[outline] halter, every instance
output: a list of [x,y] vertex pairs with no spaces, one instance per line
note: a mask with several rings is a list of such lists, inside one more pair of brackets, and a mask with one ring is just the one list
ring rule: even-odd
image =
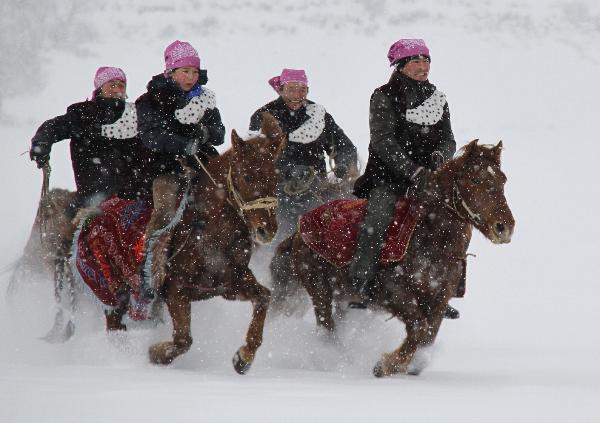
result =
[[234,186],[232,176],[232,168],[230,164],[227,176],[227,187],[230,194],[238,208],[238,214],[245,219],[244,212],[249,210],[262,209],[267,209],[270,216],[271,210],[277,207],[278,203],[277,197],[261,197],[248,202],[245,201],[239,192]]
[[[481,224],[482,220],[480,215],[473,212],[464,200],[460,192],[456,179],[453,179],[452,205],[447,204],[444,200],[444,206],[448,208],[454,212],[458,217],[471,223],[476,226]],[[466,212],[466,216],[460,213],[459,208],[460,207]],[[457,201],[459,206],[457,208]]]
[[[230,163],[227,176],[227,186],[230,196],[233,200],[233,203],[230,198],[226,199],[231,206],[237,205],[238,213],[242,219],[246,220],[245,218],[244,211],[258,209],[267,209],[270,216],[271,210],[277,207],[278,201],[276,197],[261,197],[250,202],[246,202],[233,184],[232,173],[232,168]],[[193,155],[200,166],[209,177],[213,183],[215,187],[220,188],[220,185],[215,180],[208,170],[197,156],[198,155]]]

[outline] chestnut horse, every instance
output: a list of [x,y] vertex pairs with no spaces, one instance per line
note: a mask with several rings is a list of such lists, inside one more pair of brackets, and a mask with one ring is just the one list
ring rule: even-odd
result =
[[[401,373],[419,374],[423,363],[410,363],[418,349],[434,343],[450,298],[454,296],[463,275],[464,264],[473,226],[495,244],[510,242],[515,222],[504,195],[505,176],[500,168],[501,142],[497,145],[479,145],[475,140],[465,146],[459,154],[431,176],[424,191],[412,207],[418,207],[420,216],[404,257],[398,262],[381,264],[377,274],[377,283],[369,302],[368,307],[385,310],[405,323],[406,337],[398,349],[384,354],[372,370],[377,377]],[[300,282],[312,299],[317,325],[333,333],[332,303],[334,298],[339,301],[360,300],[352,288],[346,267],[337,268],[311,250],[298,232],[281,244],[275,254],[288,270],[288,280],[281,280],[283,271],[272,272],[274,296],[280,288],[286,291],[286,284]]]
[[[173,340],[156,344],[150,347],[150,360],[157,364],[169,364],[178,356],[188,351],[192,343],[190,330],[191,302],[221,296],[226,299],[251,301],[253,306],[252,318],[246,337],[246,343],[238,349],[233,358],[234,369],[242,375],[248,370],[262,341],[263,329],[270,298],[270,291],[258,283],[252,272],[248,267],[254,243],[266,244],[272,240],[277,232],[276,211],[276,192],[277,176],[275,163],[286,144],[285,135],[272,115],[264,113],[261,134],[244,141],[232,130],[232,148],[220,156],[209,159],[206,166],[207,171],[193,187],[194,209],[185,214],[174,234],[171,245],[179,250],[169,265],[162,292],[173,322]],[[195,229],[191,219],[199,213],[205,222]]]
[[[150,361],[156,364],[169,364],[177,357],[188,351],[192,345],[191,326],[191,302],[220,296],[228,300],[251,301],[253,306],[252,317],[246,336],[246,343],[238,349],[233,358],[234,369],[240,374],[247,372],[262,341],[264,323],[270,300],[270,291],[258,283],[248,266],[255,243],[264,244],[271,242],[277,232],[276,211],[276,188],[277,176],[275,163],[286,144],[286,137],[273,116],[265,112],[263,116],[262,134],[253,134],[252,138],[243,141],[233,129],[231,137],[232,148],[219,156],[211,157],[191,179],[188,201],[180,221],[174,227],[169,247],[170,253],[164,283],[156,290],[167,305],[173,324],[173,340],[152,345],[149,349]],[[106,313],[106,324],[109,331],[127,329],[122,323],[128,304],[128,297]],[[130,289],[123,278],[116,275],[125,294]]]

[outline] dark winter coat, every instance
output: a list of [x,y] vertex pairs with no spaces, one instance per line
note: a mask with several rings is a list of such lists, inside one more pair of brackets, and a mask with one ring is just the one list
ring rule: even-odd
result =
[[[203,139],[198,152],[199,158],[218,154],[214,146],[224,143],[225,128],[221,120],[220,112],[216,106],[214,94],[208,89],[203,86],[201,96],[189,98],[176,82],[161,74],[153,77],[147,86],[147,92],[136,100],[139,135],[142,141],[153,153],[151,171],[154,176],[170,173],[177,174],[182,172],[178,157],[185,156],[187,147],[193,139]],[[199,82],[201,85],[206,82],[206,74],[204,71]]]
[[434,171],[435,161],[431,154],[438,151],[445,160],[451,159],[456,149],[456,145],[451,127],[449,109],[444,94],[437,90],[435,86],[427,81],[415,81],[396,70],[388,83],[376,89],[370,99],[370,134],[369,157],[365,172],[355,183],[355,195],[362,198],[368,198],[369,193],[374,187],[386,185],[392,188],[397,195],[404,195],[410,184],[410,179],[420,166]]
[[[288,142],[287,147],[281,156],[278,163],[280,174],[284,180],[289,179],[293,168],[297,165],[312,166],[316,172],[324,175],[326,171],[324,152],[334,159],[336,168],[347,170],[356,165],[357,161],[356,148],[340,127],[336,123],[331,115],[324,111],[323,107],[311,101],[307,101],[307,105],[296,111],[290,110],[281,97],[258,109],[252,116],[250,122],[250,130],[257,131],[261,128],[262,112],[269,112],[278,120],[284,131],[288,136]],[[312,125],[311,114],[318,120],[319,115],[324,116],[324,122],[319,126]]]
[[41,151],[49,153],[53,143],[71,138],[70,151],[75,181],[79,198],[84,201],[97,195],[102,196],[118,195],[123,198],[131,199],[147,194],[148,187],[144,165],[146,149],[137,136],[137,131],[135,106],[122,100],[97,97],[93,100],[72,104],[65,114],[46,121],[40,126],[31,142],[32,150]]

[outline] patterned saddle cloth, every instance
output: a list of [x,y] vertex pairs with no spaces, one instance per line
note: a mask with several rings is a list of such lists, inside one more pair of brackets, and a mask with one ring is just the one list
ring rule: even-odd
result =
[[74,241],[76,250],[74,254],[77,271],[83,280],[102,303],[113,307],[118,305],[117,294],[123,287],[123,280],[131,289],[128,313],[129,317],[134,320],[143,320],[149,318],[150,301],[139,299],[140,280],[139,269],[144,257],[144,239],[145,229],[150,217],[152,209],[146,201],[123,200],[117,197],[112,197],[99,204],[100,213],[87,219],[82,223]]
[[[342,267],[348,265],[356,250],[359,225],[366,215],[367,200],[336,200],[305,213],[301,218],[299,224],[299,231],[304,241],[312,250],[337,267]],[[406,252],[410,239],[417,222],[418,216],[415,210],[405,198],[401,198],[396,205],[394,218],[387,232],[380,262],[393,262],[400,261]]]

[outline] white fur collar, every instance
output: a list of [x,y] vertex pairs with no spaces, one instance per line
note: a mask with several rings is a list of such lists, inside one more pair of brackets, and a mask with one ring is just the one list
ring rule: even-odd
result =
[[126,102],[122,116],[117,121],[111,124],[102,125],[101,133],[103,137],[115,139],[126,139],[135,137],[138,133],[137,126],[137,113],[135,105],[132,103]]
[[183,124],[198,124],[208,109],[214,109],[216,106],[216,98],[214,93],[210,90],[204,87],[201,95],[192,98],[186,106],[175,111],[175,116],[178,121]]
[[289,141],[306,144],[315,141],[322,133],[325,128],[325,116],[326,110],[322,105],[316,104],[308,104],[306,107],[306,113],[311,117],[298,128],[290,133],[288,137]]
[[433,125],[440,121],[444,111],[444,107],[446,103],[446,97],[443,92],[436,90],[430,97],[417,107],[412,109],[407,109],[406,114],[406,119],[407,121],[421,125]]

